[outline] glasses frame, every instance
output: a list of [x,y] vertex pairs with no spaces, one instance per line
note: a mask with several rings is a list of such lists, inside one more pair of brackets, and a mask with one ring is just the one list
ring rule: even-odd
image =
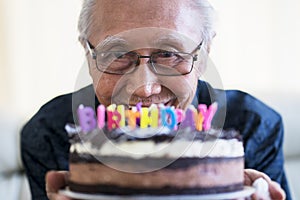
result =
[[[143,58],[149,58],[149,62],[151,65],[151,71],[155,74],[163,76],[179,76],[186,75],[192,72],[194,66],[194,62],[197,61],[198,57],[198,54],[194,54],[196,53],[200,50],[203,44],[203,40],[199,43],[195,49],[190,53],[184,52],[171,52],[174,53],[179,53],[186,54],[192,56],[192,65],[189,71],[190,72],[188,72],[181,74],[162,74],[156,71],[156,66],[155,68],[154,64],[152,60],[152,56],[156,53],[153,53],[150,55],[149,56],[141,55],[133,51],[132,52],[136,54],[138,59],[137,58],[136,65],[132,68],[134,69],[125,73],[116,73],[110,72],[103,70],[99,69],[97,61],[97,55],[95,47],[86,39],[86,45],[89,53],[93,60],[95,60],[96,66],[97,69],[102,72],[108,74],[117,75],[121,75],[133,73],[136,70],[140,63],[140,59]],[[103,51],[103,53],[108,52],[110,51]]]

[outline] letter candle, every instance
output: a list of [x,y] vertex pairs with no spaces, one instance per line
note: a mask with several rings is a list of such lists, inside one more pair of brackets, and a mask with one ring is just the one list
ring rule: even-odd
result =
[[162,109],[161,110],[161,121],[162,125],[166,126],[170,129],[172,130],[176,128],[177,124],[177,119],[174,109],[170,107],[166,107]]
[[215,101],[214,103],[209,106],[209,109],[206,108],[208,107],[204,104],[199,104],[198,108],[201,113],[203,116],[203,128],[205,131],[210,129],[211,127],[211,122],[217,110],[218,105],[217,104]]
[[151,127],[154,128],[158,127],[159,123],[158,125],[159,112],[157,106],[154,104],[152,104],[149,109],[151,114]]
[[101,129],[105,126],[105,106],[103,105],[99,105],[97,109],[97,116],[98,128]]
[[107,121],[108,129],[111,130],[114,128],[118,128],[121,120],[121,116],[119,112],[116,109],[117,106],[115,104],[111,104],[111,105],[107,107]]
[[147,128],[149,124],[150,126],[151,122],[151,118],[149,117],[148,108],[140,108],[141,117],[139,118],[141,119],[140,122],[140,127],[143,128]]
[[194,113],[194,109],[190,107],[189,107],[186,112],[185,115],[185,117],[182,123],[181,124],[182,127],[185,128],[190,127],[193,131],[195,128],[195,122],[194,118],[195,114]]
[[137,109],[131,109],[133,110],[128,110],[124,113],[126,113],[126,116],[128,120],[128,124],[131,128],[135,128],[136,126],[136,121],[137,121],[136,119],[140,117],[140,113],[137,111],[135,110]]
[[[104,105],[99,105],[97,109],[97,119],[95,118],[95,114],[94,110],[90,107],[85,107],[82,105],[80,105],[77,111],[79,122],[80,127],[83,132],[87,132],[91,131],[96,128],[96,125],[100,129],[105,127],[105,121],[107,124],[107,128],[110,130],[121,127],[128,126],[133,129],[138,126],[141,128],[146,128],[150,127],[155,128],[159,126],[165,126],[172,130],[178,130],[178,123],[183,128],[189,127],[193,130],[209,130],[211,126],[212,119],[216,112],[218,107],[217,103],[213,103],[208,107],[204,104],[198,104],[198,110],[193,106],[189,106],[185,113],[182,109],[176,109],[173,107],[165,106],[162,104],[156,105],[152,105],[148,108],[140,106],[143,104],[137,104],[137,107],[133,107],[127,111],[124,105],[118,105],[113,104],[105,108]],[[107,119],[106,119],[105,111],[107,114]]]
[[119,111],[120,117],[119,127],[124,127],[126,125],[125,122],[125,106],[123,105],[118,105],[117,108],[118,113]]
[[117,111],[107,111],[108,119],[108,129],[111,130],[114,128],[119,128],[120,126],[121,116],[119,112]]
[[90,107],[85,107],[82,105],[81,104],[77,110],[78,120],[79,118],[79,124],[83,132],[88,132],[93,130],[96,126],[95,114],[94,110]]
[[154,127],[152,128],[158,127],[158,111],[157,107],[154,107],[150,108],[141,108],[141,114],[140,127],[143,128],[147,128],[149,126]]

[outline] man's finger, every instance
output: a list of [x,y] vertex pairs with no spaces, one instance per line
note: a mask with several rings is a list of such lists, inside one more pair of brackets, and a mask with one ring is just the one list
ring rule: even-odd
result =
[[66,186],[66,177],[68,173],[67,171],[48,171],[46,175],[46,189],[47,193],[54,193],[59,192],[57,191],[65,186]]
[[249,184],[245,183],[247,185],[252,185],[252,184],[256,179],[260,178],[264,178],[268,183],[271,182],[271,178],[270,180],[269,176],[264,173],[260,172],[256,170],[250,169],[245,169],[244,172],[245,181],[249,182]]
[[244,172],[244,184],[247,185],[251,186],[255,180],[259,179],[257,178],[262,178],[267,181],[269,189],[269,191],[271,199],[282,200],[280,199],[285,199],[286,195],[284,191],[280,186],[279,184],[271,180],[269,176],[264,173],[251,169],[245,169]]
[[286,195],[284,191],[281,187],[277,182],[272,181],[269,185],[269,190],[271,198],[272,199],[278,199],[282,200],[286,198]]

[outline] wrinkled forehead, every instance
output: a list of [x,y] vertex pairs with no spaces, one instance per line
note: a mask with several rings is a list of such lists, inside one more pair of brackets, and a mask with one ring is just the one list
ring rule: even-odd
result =
[[138,28],[129,30],[113,35],[107,35],[105,39],[96,44],[96,48],[99,49],[108,50],[113,47],[118,46],[122,46],[132,50],[135,49],[142,49],[147,48],[160,49],[171,48],[175,49],[179,51],[184,51],[188,52],[194,50],[195,48],[201,41],[195,41],[188,36],[182,33],[170,29],[151,27],[145,27],[143,28]]

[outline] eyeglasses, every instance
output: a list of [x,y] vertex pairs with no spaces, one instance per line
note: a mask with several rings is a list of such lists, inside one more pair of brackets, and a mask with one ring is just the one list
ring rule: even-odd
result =
[[189,74],[192,71],[194,63],[198,58],[198,54],[193,54],[201,49],[203,41],[197,46],[195,50],[190,53],[180,52],[167,51],[163,50],[158,50],[154,52],[149,56],[141,55],[133,51],[128,52],[122,51],[96,51],[94,47],[92,46],[88,40],[86,40],[86,44],[91,57],[95,60],[97,69],[102,72],[110,74],[114,74],[119,75],[128,74],[134,72],[139,65],[141,58],[149,58],[150,68],[152,72],[158,75],[169,76],[177,76]]

